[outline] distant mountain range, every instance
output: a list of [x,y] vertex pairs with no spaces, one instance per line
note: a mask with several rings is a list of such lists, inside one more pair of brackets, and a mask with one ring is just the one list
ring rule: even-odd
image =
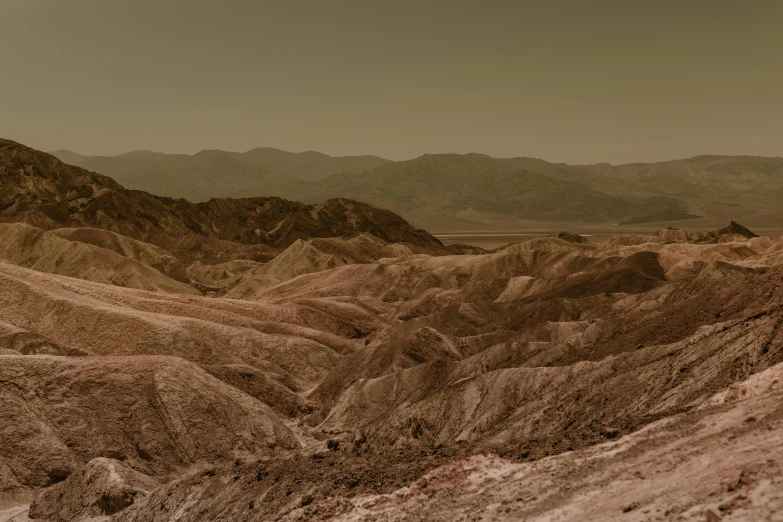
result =
[[689,159],[653,163],[577,165],[557,164],[531,158],[495,158],[480,154],[429,154],[407,161],[394,162],[374,156],[334,157],[315,152],[293,153],[261,147],[244,153],[209,150],[190,155],[138,151],[116,156],[83,156],[63,150],[51,153],[63,161],[113,177],[124,186],[164,196],[200,201],[216,197],[278,196],[308,203],[339,197],[355,199],[397,212],[414,224],[432,230],[514,227],[521,220],[621,224],[666,223],[697,218],[742,219],[752,224],[783,221],[780,199],[783,195],[783,158],[740,156],[700,156]]
[[334,173],[356,173],[375,168],[390,161],[373,156],[333,157],[316,152],[293,153],[271,148],[257,148],[247,152],[238,153],[215,150],[205,150],[193,155],[179,154],[167,154],[150,151],[135,151],[117,156],[84,156],[64,149],[50,153],[66,163],[109,176],[128,188],[148,191],[157,195],[185,198],[196,202],[205,201],[214,197],[248,197],[274,194],[278,192],[277,187],[283,186],[294,180],[315,181]]

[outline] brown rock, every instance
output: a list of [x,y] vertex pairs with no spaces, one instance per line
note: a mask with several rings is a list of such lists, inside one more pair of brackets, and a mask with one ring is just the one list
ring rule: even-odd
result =
[[82,468],[71,474],[67,479],[44,490],[35,498],[30,508],[30,517],[43,519],[53,522],[66,522],[91,517],[111,515],[131,505],[138,499],[146,495],[159,485],[155,479],[132,469],[120,461],[106,458],[98,458],[90,461]]

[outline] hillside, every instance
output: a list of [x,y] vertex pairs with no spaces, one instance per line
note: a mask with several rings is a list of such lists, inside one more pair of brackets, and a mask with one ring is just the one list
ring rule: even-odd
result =
[[194,236],[201,244],[222,241],[243,245],[285,248],[298,239],[317,237],[351,236],[366,232],[390,242],[407,242],[421,247],[443,248],[439,241],[424,231],[415,228],[394,213],[361,203],[342,199],[333,199],[318,205],[309,205],[272,197],[262,197],[239,199],[213,199],[199,203],[160,197],[139,191],[127,190],[111,178],[63,163],[54,157],[8,140],[0,140],[0,222],[25,222],[45,230],[67,227],[91,227],[107,230],[170,249],[187,237]]
[[55,152],[63,161],[112,176],[125,185],[160,195],[183,197],[198,201],[225,195],[242,196],[274,195],[312,203],[335,197],[347,197],[389,209],[422,227],[436,230],[513,228],[522,220],[619,224],[667,223],[703,217],[709,223],[739,218],[756,226],[783,226],[783,215],[777,205],[783,185],[783,159],[746,156],[700,156],[688,159],[653,163],[576,165],[558,164],[532,158],[494,158],[479,154],[430,154],[408,161],[391,162],[371,156],[336,158],[313,152],[295,154],[273,149],[255,149],[245,153],[206,151],[190,156],[138,151],[114,157],[86,157],[66,151]]
[[[209,297],[181,289],[173,278],[187,262],[158,247],[95,228],[43,230],[17,223],[4,225],[0,283],[0,491],[27,501],[9,511],[64,522],[88,516],[112,516],[114,521],[263,520],[350,520],[449,519],[454,510],[489,516],[499,502],[505,509],[492,517],[511,520],[557,510],[582,510],[581,493],[612,487],[613,476],[635,481],[625,495],[592,505],[586,520],[602,520],[636,502],[640,521],[647,508],[679,514],[708,502],[698,496],[739,474],[738,462],[756,466],[780,452],[778,375],[783,361],[781,321],[782,238],[759,237],[736,223],[711,233],[666,229],[650,236],[623,236],[601,244],[543,237],[488,253],[432,256],[408,244],[390,244],[370,235],[297,240],[268,263],[242,259],[214,264],[196,261],[184,268],[192,285],[211,288]],[[751,509],[764,521],[764,498],[777,499],[755,488],[778,475],[777,467],[752,467],[740,489],[753,500],[745,503],[718,496],[738,514]],[[651,495],[633,472],[635,461],[661,471],[660,482],[666,497]],[[704,469],[697,454],[688,453],[689,441],[698,441],[701,454],[712,456],[722,447],[721,466]],[[476,470],[493,490],[491,504],[470,489],[477,478],[462,469]],[[573,495],[550,495],[537,477],[569,484]],[[536,499],[518,496],[520,476],[530,474]],[[460,490],[460,503],[448,502],[439,484]],[[689,480],[673,463],[687,462],[701,480]],[[494,481],[494,473],[513,471],[517,477]],[[691,429],[702,418],[710,422],[701,432]],[[423,497],[407,495],[409,490],[432,492]],[[730,436],[747,444],[727,445]],[[578,480],[566,470],[581,469]]]
[[[637,520],[772,520],[782,504],[779,460],[783,454],[780,401],[783,360],[783,237],[767,237],[732,220],[710,231],[665,227],[655,232],[614,236],[600,243],[566,231],[487,250],[456,245],[447,247],[391,212],[343,198],[312,206],[279,198],[215,199],[199,204],[127,190],[110,178],[64,164],[52,156],[6,141],[0,143],[0,520],[159,522],[215,520]],[[489,193],[471,174],[479,171],[511,188],[554,195],[573,184],[550,175],[517,175],[488,158],[432,158],[423,165],[382,170],[390,190],[408,183],[458,199],[472,191]],[[429,177],[444,165],[462,176]],[[588,197],[602,198],[600,191],[581,185]],[[592,208],[574,193],[575,209]],[[610,200],[594,211],[613,212]]]
[[[517,500],[516,487],[494,486],[493,498],[509,508],[507,519],[557,509],[580,509],[579,493],[590,491],[624,469],[632,481],[635,461],[662,472],[661,485],[684,480],[669,462],[690,462],[689,440],[701,441],[700,450],[711,456],[732,433],[749,443],[724,452],[715,482],[730,480],[738,463],[761,463],[780,450],[777,419],[779,387],[766,391],[780,370],[781,239],[743,237],[735,226],[700,243],[664,238],[631,246],[577,244],[549,237],[483,255],[433,257],[421,255],[312,269],[305,274],[248,274],[242,290],[226,299],[157,294],[72,280],[0,264],[3,320],[15,326],[3,378],[19,383],[27,395],[6,394],[25,425],[5,433],[4,447],[38,447],[2,455],[19,485],[52,485],[33,504],[35,514],[91,511],[91,500],[72,488],[97,465],[126,466],[161,484],[139,492],[127,510],[118,509],[116,520],[278,519],[305,520],[395,520],[395,510],[384,511],[381,505],[366,514],[356,503],[381,495],[412,519],[427,519],[426,510],[440,510],[435,519],[447,520],[454,505],[442,500],[439,484],[470,488],[460,468],[542,473],[553,466],[564,473],[552,478],[575,489],[574,496],[549,495],[544,484],[535,488],[537,499]],[[595,505],[587,520],[601,520],[635,502],[678,513],[707,502],[690,496],[707,488],[705,481],[684,481],[695,489],[665,488],[666,499],[647,494],[642,481],[620,498]],[[32,351],[46,338],[52,351],[70,344],[84,351],[82,358],[47,358]],[[458,508],[482,514],[493,507],[467,489]],[[776,471],[753,467],[741,491],[751,491]],[[89,421],[88,405],[100,405],[103,417],[118,420],[108,426]],[[253,431],[215,414],[215,407],[234,412],[243,423],[259,423]],[[430,497],[408,497],[400,487],[422,488],[425,481],[434,485]],[[577,482],[566,471],[586,460],[601,466],[585,465]],[[48,406],[69,387],[74,390],[58,410]],[[56,322],[33,321],[56,306]],[[706,415],[712,420],[701,433],[691,427]],[[762,508],[755,502],[733,504],[735,510]],[[290,418],[302,419],[295,429],[282,427]],[[698,406],[706,412],[676,417]],[[207,457],[210,464],[190,465],[193,460]],[[18,437],[18,430],[36,434],[31,439]],[[653,431],[642,428],[664,417]],[[292,245],[289,260],[303,250]],[[161,425],[156,412],[167,412]]]
[[[645,198],[626,194],[614,195],[590,187],[577,177],[557,177],[550,174],[532,171],[511,160],[501,160],[478,154],[458,155],[454,154],[424,155],[411,161],[391,163],[357,175],[334,175],[315,183],[298,185],[294,191],[309,192],[308,199],[316,199],[339,193],[357,199],[390,208],[418,222],[426,220],[426,213],[455,214],[468,210],[481,214],[497,214],[517,219],[527,219],[590,222],[637,222],[678,220],[698,217],[688,213],[682,203],[675,199],[661,196]],[[523,165],[535,169],[535,164]]]

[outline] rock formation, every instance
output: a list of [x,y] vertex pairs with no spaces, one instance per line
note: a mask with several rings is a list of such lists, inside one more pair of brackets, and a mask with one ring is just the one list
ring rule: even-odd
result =
[[759,237],[737,223],[708,233],[666,229],[654,234],[617,236],[597,244],[569,234],[541,237],[490,251],[465,247],[449,249],[389,212],[342,199],[313,207],[277,199],[215,200],[199,205],[127,191],[106,177],[63,165],[53,158],[6,141],[0,153],[0,198],[4,203],[0,233],[0,514],[61,522],[94,518],[123,522],[226,520],[706,520],[774,520],[781,507],[783,326],[783,237]]

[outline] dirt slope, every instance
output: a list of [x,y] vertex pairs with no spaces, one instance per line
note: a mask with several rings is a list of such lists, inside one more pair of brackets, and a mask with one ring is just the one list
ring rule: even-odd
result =
[[[189,285],[171,278],[152,266],[155,265],[174,274],[184,276],[184,272],[175,258],[148,245],[149,249],[143,249],[143,244],[118,235],[111,249],[81,241],[90,229],[79,229],[80,233],[60,231],[49,232],[20,223],[8,224],[1,223],[0,228],[0,258],[15,264],[43,272],[62,275],[130,288],[160,292],[199,295],[198,291]],[[142,262],[139,258],[145,259],[149,264]],[[119,241],[124,238],[124,245]]]
[[[283,519],[289,521],[465,521],[471,520],[590,521],[642,521],[665,520],[702,521],[777,521],[783,506],[783,407],[783,366],[778,365],[747,381],[749,386],[733,388],[743,400],[726,402],[725,394],[716,398],[716,405],[661,420],[618,440],[528,463],[514,463],[495,456],[478,456],[439,468],[409,486],[390,494],[327,499],[299,509]],[[133,520],[131,511],[123,515],[122,520]]]
[[352,317],[346,315],[339,306],[336,314],[298,306],[293,303],[257,304],[146,292],[39,273],[0,261],[0,310],[3,320],[20,330],[42,337],[58,345],[78,347],[85,353],[100,355],[173,355],[203,364],[248,364],[262,370],[287,375],[301,386],[310,386],[318,382],[340,356],[357,348],[359,344],[341,335],[341,331],[366,322],[379,322],[367,313]]
[[[103,252],[164,275],[170,251],[95,228],[48,231],[7,224],[15,255],[0,263],[0,412],[0,483],[9,495],[32,495],[31,487],[47,487],[33,503],[33,512],[57,521],[112,513],[117,521],[372,519],[527,518],[596,520],[638,516],[638,521],[712,510],[719,516],[771,516],[758,506],[775,504],[775,468],[760,465],[778,449],[777,382],[783,357],[783,238],[753,237],[734,225],[717,234],[689,232],[593,244],[547,236],[486,253],[433,254],[411,244],[390,244],[372,235],[298,240],[273,260],[242,259],[192,263],[184,274],[207,289],[203,296],[144,290],[61,275],[69,258],[50,262],[45,244]],[[716,467],[719,478],[744,459],[755,482],[741,491],[750,502],[717,492],[705,467],[729,440],[745,440]],[[624,490],[603,500],[592,491]],[[143,488],[138,473],[160,484]],[[21,265],[35,260],[50,273]],[[684,471],[673,468],[674,459],[688,463]],[[660,496],[641,491],[647,482]]]
[[227,459],[298,447],[297,439],[266,406],[209,375],[198,367],[181,359],[161,357],[69,357],[0,355],[0,395],[3,429],[0,433],[0,489],[47,486],[65,479],[82,464],[96,457],[110,456],[149,475],[164,476],[194,462]]

